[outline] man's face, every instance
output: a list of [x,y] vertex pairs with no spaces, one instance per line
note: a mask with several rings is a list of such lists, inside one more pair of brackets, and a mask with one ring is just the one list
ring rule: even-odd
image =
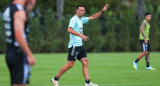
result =
[[32,11],[33,7],[34,8],[36,1],[37,0],[26,0],[26,7],[28,11]]
[[83,7],[79,7],[76,11],[76,12],[79,17],[83,17],[85,12],[85,8]]
[[26,0],[26,5],[30,5],[34,6],[36,2],[36,0]]
[[151,15],[147,15],[146,18],[149,22],[151,19]]

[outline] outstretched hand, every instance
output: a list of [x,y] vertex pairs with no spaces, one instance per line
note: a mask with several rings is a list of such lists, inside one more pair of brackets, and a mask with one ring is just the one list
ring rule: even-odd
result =
[[104,12],[109,8],[109,4],[106,4],[102,10]]

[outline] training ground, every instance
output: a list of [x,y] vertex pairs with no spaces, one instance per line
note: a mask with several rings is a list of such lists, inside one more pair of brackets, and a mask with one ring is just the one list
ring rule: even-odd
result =
[[[132,61],[136,59],[140,52],[127,52],[123,53],[119,52],[120,53],[88,53],[89,65],[89,70],[90,80],[94,83],[99,84],[99,86],[160,86],[160,52],[152,52],[150,55],[150,61],[151,66],[156,68],[156,70],[145,70],[145,58],[143,58],[139,61],[138,66],[138,70],[134,70],[132,65]],[[59,71],[62,66],[66,64],[67,58],[67,53],[55,53],[51,54],[34,54],[34,55],[36,59],[36,64],[32,69],[31,78],[31,82],[29,86],[53,86],[51,82],[51,78],[55,76]],[[59,83],[60,86],[84,86],[85,82],[84,77],[82,73],[82,65],[77,59],[74,66],[69,70],[60,78]],[[5,61],[4,55],[0,55],[0,86],[10,86],[10,81],[9,74]]]

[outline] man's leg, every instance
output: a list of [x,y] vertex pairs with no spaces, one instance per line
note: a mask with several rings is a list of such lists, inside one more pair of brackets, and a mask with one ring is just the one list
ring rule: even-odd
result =
[[152,66],[150,66],[149,57],[150,53],[149,53],[145,56],[146,62],[146,70],[155,70],[157,68],[152,68]]
[[[148,50],[150,50],[147,48],[151,46],[145,44],[144,41],[145,40],[140,40],[140,42],[142,49],[143,52],[141,53],[140,54],[136,60],[133,62],[137,63],[138,63],[138,62],[143,56],[148,54]],[[149,42],[148,41],[148,43],[149,43]]]
[[136,60],[135,59],[135,63],[139,63],[138,62],[143,56],[148,54],[148,51],[145,51],[141,53],[140,54]]
[[84,58],[83,58],[80,60],[82,64],[82,70],[85,80],[89,80],[89,75],[88,68],[89,62],[87,57],[86,57]]
[[89,62],[87,57],[85,57],[80,60],[82,64],[82,70],[85,80],[86,83],[85,86],[98,86],[98,85],[91,82],[90,83],[89,74],[88,68]]
[[146,64],[146,68],[147,67],[151,66],[149,64],[149,57],[150,53],[149,51],[147,55],[145,55]]
[[[17,54],[17,51],[16,53],[14,52],[18,50],[13,50],[15,51],[11,51],[13,52],[11,53],[6,56],[7,64],[8,67],[10,72],[11,80],[11,86],[26,86],[28,76],[30,69],[29,65],[25,63],[27,62],[25,56],[26,55],[21,54]],[[12,59],[13,58],[15,59]]]
[[57,75],[58,76],[56,76],[53,78],[51,80],[54,85],[55,86],[59,86],[58,83],[59,78],[69,69],[73,67],[75,61],[67,61],[67,63],[62,67]]
[[56,77],[58,78],[62,77],[60,76],[63,75],[68,69],[72,68],[75,62],[76,61],[67,61],[67,62],[60,70]]
[[136,71],[137,69],[137,64],[139,61],[143,56],[148,54],[148,51],[145,51],[141,53],[140,54],[136,60],[134,61],[133,62],[133,66]]

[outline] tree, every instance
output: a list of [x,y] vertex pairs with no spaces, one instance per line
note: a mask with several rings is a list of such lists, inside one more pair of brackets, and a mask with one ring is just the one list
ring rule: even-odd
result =
[[143,17],[144,15],[144,0],[137,0],[138,5],[137,10],[137,16],[140,21]]
[[56,15],[58,20],[60,20],[62,18],[64,9],[64,4],[65,0],[56,0],[56,11],[57,11]]

